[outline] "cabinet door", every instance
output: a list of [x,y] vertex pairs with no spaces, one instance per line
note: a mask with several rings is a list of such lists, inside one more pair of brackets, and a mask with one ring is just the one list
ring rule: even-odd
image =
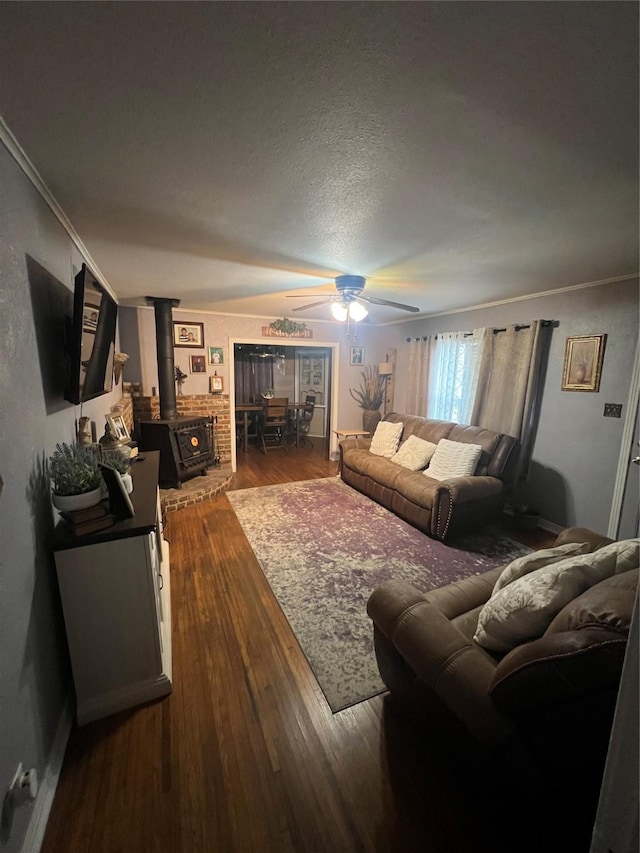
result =
[[117,690],[124,686],[155,678],[162,670],[157,589],[149,543],[155,534],[149,534],[56,552],[57,571],[78,702]]

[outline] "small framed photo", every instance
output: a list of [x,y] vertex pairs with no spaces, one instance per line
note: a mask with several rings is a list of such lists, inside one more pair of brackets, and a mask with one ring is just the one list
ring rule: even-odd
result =
[[86,303],[83,307],[83,331],[93,333],[96,331],[99,317],[99,306]]
[[356,346],[352,346],[350,349],[350,365],[360,366],[364,364],[364,347]]
[[99,467],[104,481],[107,487],[109,498],[109,508],[117,520],[122,520],[134,517],[135,513],[133,505],[120,474],[115,468],[104,463],[99,463]]
[[183,347],[200,348],[204,347],[204,323],[189,323],[173,321],[173,339],[174,347]]
[[206,361],[204,355],[190,355],[190,373],[206,373]]
[[568,391],[586,391],[599,392],[602,367],[607,336],[606,334],[598,335],[570,337],[566,340],[563,374],[561,389]]
[[216,365],[220,365],[224,363],[224,355],[222,347],[209,347],[208,350],[209,364]]
[[106,419],[109,426],[109,431],[114,438],[120,441],[130,441],[130,436],[126,424],[122,415],[106,415]]
[[209,383],[210,393],[222,393],[224,389],[223,384],[223,377],[217,375],[209,376]]

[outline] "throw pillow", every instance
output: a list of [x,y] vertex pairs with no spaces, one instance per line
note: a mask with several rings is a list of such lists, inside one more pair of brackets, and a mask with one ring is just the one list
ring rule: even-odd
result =
[[494,595],[501,589],[513,581],[545,566],[556,563],[572,555],[582,554],[589,551],[589,544],[572,542],[551,548],[538,550],[515,559],[501,573],[494,587],[492,595]]
[[441,439],[438,443],[428,468],[423,472],[428,476],[436,480],[473,475],[482,452],[482,448],[480,445],[458,442],[447,439]]
[[474,640],[480,645],[493,651],[506,652],[525,641],[542,635],[555,617],[565,605],[587,589],[606,578],[637,567],[640,556],[639,539],[615,542],[592,553],[572,556],[534,571],[513,581],[490,598],[480,612]]
[[428,464],[436,449],[437,445],[433,443],[420,438],[414,435],[410,435],[391,458],[392,461],[410,470],[415,471],[421,470]]
[[403,428],[403,423],[393,423],[385,421],[380,421],[377,425],[369,450],[373,454],[381,456],[389,459],[396,453]]

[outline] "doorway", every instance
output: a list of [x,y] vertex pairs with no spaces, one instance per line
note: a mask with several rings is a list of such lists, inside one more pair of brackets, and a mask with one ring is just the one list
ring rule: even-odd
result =
[[[236,405],[258,403],[266,393],[289,398],[289,402],[304,402],[307,393],[313,393],[316,401],[309,437],[322,445],[322,453],[330,458],[332,427],[337,397],[338,343],[308,343],[299,342],[282,344],[248,339],[238,340],[229,339],[229,349],[233,356],[230,362],[230,396],[231,418],[233,424]],[[236,442],[231,441],[232,469],[237,470]]]

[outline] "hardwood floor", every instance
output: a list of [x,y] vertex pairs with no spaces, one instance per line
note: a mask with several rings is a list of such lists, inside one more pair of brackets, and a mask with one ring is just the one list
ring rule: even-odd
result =
[[[568,850],[545,824],[540,803],[526,803],[527,826],[513,803],[494,798],[481,777],[467,771],[442,733],[424,741],[379,696],[333,715],[257,563],[225,494],[206,502],[168,515],[167,536],[171,543],[174,689],[168,698],[79,728],[72,732],[43,847],[43,853],[263,853],[362,851],[509,853]],[[336,464],[324,459],[319,448],[242,455],[234,488],[335,475]]]

